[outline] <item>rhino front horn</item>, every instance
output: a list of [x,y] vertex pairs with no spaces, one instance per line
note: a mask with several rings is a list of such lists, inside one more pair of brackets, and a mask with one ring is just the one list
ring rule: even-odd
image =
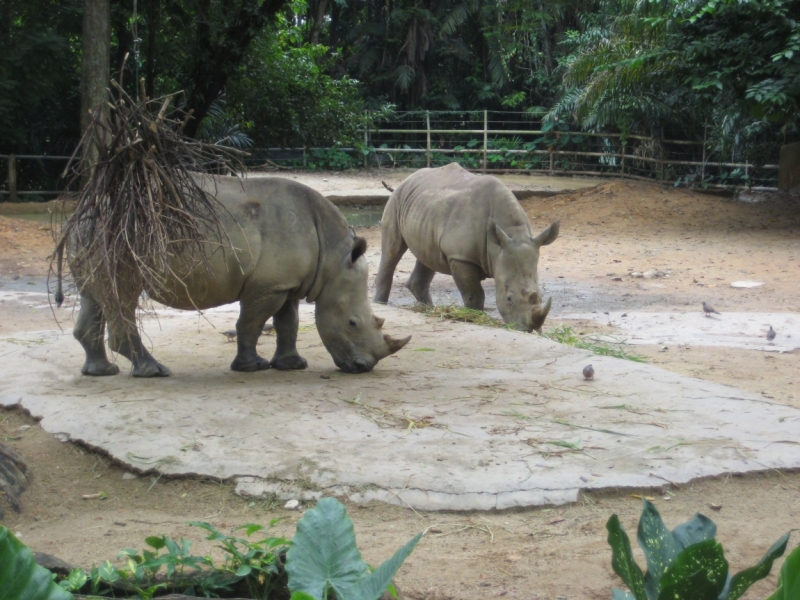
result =
[[549,313],[551,306],[552,300],[551,296],[542,307],[538,308],[533,311],[533,317],[532,322],[534,330],[540,330],[546,319]]
[[411,336],[401,339],[397,339],[393,338],[387,334],[384,334],[384,339],[387,345],[390,355],[395,353],[404,347],[410,340]]

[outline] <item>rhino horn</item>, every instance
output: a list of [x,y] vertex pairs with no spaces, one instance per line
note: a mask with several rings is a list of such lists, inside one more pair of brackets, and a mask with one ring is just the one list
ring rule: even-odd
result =
[[540,330],[546,319],[549,313],[551,306],[552,301],[552,297],[550,297],[543,306],[535,309],[532,314],[532,319],[533,329]]
[[410,340],[411,336],[401,339],[397,339],[393,338],[386,333],[384,336],[384,341],[386,342],[390,355],[397,352],[407,344]]
[[378,329],[381,329],[386,319],[375,316],[374,318],[375,324]]

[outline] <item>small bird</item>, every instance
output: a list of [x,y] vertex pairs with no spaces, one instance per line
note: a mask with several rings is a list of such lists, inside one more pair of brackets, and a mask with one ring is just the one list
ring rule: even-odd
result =
[[774,330],[770,324],[770,327],[766,337],[767,340],[771,345],[777,334]]
[[593,366],[590,364],[583,368],[582,374],[586,380],[590,380],[593,379],[594,375],[594,371]]
[[228,342],[233,342],[235,341],[237,336],[237,332],[234,330],[229,330],[221,332],[221,334],[226,336],[228,340]]
[[722,314],[717,311],[710,305],[703,301],[702,304],[703,310],[704,312],[706,317],[709,317],[711,313],[716,314]]

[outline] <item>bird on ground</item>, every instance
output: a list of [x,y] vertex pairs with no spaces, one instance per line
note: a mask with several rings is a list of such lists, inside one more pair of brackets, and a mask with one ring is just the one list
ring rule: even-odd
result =
[[703,310],[704,312],[706,317],[709,317],[711,313],[720,315],[722,314],[717,311],[710,305],[703,301],[702,304]]
[[229,330],[221,332],[221,334],[226,336],[228,341],[229,342],[233,342],[235,341],[237,336],[237,332],[234,330]]
[[586,380],[590,380],[593,379],[594,375],[594,371],[593,366],[590,364],[583,368],[582,374]]
[[766,337],[767,340],[771,345],[777,334],[774,330],[770,324],[770,327]]

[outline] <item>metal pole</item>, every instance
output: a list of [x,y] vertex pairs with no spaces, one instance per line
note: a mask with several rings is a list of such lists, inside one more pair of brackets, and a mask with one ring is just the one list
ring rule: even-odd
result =
[[486,173],[487,163],[488,134],[488,110],[484,110],[484,124],[483,137],[484,135],[483,144],[483,173]]
[[429,112],[426,112],[426,131],[427,135],[426,150],[426,164],[429,169],[431,166],[431,136],[430,117]]
[[18,202],[17,187],[16,156],[12,154],[8,156],[8,175],[9,197],[9,202]]

